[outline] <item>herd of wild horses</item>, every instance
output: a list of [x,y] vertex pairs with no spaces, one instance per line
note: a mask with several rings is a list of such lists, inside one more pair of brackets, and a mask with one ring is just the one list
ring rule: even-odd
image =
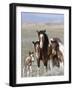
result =
[[[55,37],[50,39],[48,37],[46,33],[46,30],[39,30],[41,31],[36,31],[36,32],[38,36],[38,40],[36,41],[32,41],[34,49],[34,52],[30,51],[29,52],[28,57],[26,57],[25,61],[25,65],[24,65],[27,69],[27,74],[28,76],[31,72],[32,74],[32,62],[34,62],[34,60],[37,60],[37,75],[39,75],[40,69],[40,61],[42,61],[45,69],[47,73],[48,67],[48,61],[49,63],[49,70],[50,70],[55,66],[57,66],[59,69],[60,67],[61,62],[64,66],[64,47],[60,39]],[[35,53],[35,58],[37,59],[34,59],[34,55]],[[50,63],[51,62],[53,63]],[[53,65],[50,65],[51,64]]]

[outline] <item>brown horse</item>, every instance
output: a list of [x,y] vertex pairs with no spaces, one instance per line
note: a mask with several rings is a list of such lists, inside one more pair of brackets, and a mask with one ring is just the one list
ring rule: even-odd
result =
[[46,30],[40,30],[42,31],[37,31],[39,42],[40,54],[40,60],[42,60],[45,67],[46,67],[46,72],[47,70],[48,58],[48,46],[49,42],[48,37],[46,33]]
[[39,73],[40,69],[40,59],[41,61],[40,54],[40,42],[38,41],[34,41],[36,42],[32,41],[33,45],[34,45],[34,49],[37,62],[38,67],[37,68],[37,76],[39,76],[39,75],[40,71]]
[[33,45],[34,44],[35,56],[36,56],[38,68],[40,65],[40,46],[39,41],[34,41],[36,42],[32,41]]

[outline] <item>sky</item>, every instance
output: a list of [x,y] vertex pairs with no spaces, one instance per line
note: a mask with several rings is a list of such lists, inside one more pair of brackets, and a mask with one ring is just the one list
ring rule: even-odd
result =
[[21,14],[21,18],[22,24],[25,23],[64,23],[64,15],[63,14],[59,14],[45,13],[36,13],[26,12],[22,12]]

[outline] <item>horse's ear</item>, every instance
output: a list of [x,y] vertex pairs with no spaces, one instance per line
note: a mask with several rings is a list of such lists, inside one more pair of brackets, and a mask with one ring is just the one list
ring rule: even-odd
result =
[[32,54],[34,54],[34,52],[32,50]]
[[53,43],[55,42],[51,40],[51,43]]
[[46,29],[43,31],[46,32]]
[[39,43],[40,45],[40,41],[36,41]]
[[40,33],[38,32],[40,31],[36,30],[37,33]]
[[29,50],[29,55],[31,55],[31,52]]
[[36,42],[32,41],[33,44],[36,44],[34,43]]

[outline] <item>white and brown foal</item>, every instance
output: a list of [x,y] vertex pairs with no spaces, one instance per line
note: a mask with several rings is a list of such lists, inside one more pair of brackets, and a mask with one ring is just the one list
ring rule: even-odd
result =
[[23,76],[26,70],[26,75],[27,77],[32,75],[32,62],[34,62],[34,53],[29,51],[29,54],[26,58],[24,62],[23,74]]

